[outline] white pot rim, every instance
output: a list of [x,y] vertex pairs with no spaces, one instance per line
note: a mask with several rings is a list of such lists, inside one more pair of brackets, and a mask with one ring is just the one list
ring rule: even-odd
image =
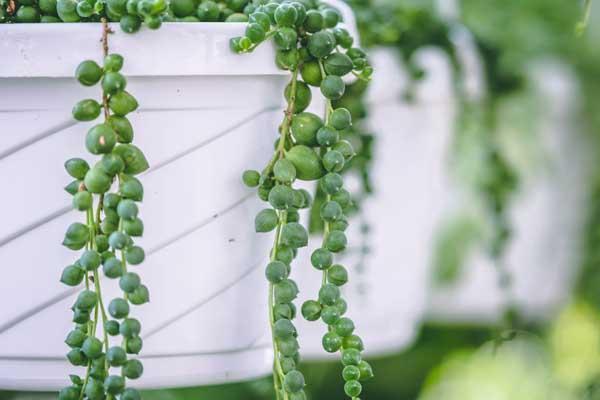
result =
[[[118,23],[109,23],[112,33],[109,37],[109,51],[123,55],[126,60],[123,71],[127,77],[152,76],[279,76],[290,74],[275,65],[275,48],[271,42],[258,46],[251,54],[235,54],[230,48],[230,39],[244,35],[247,24],[227,22],[172,22],[163,24],[159,30],[154,31],[144,27],[137,33],[129,34],[121,30]],[[88,59],[101,61],[102,48],[100,40],[102,31],[101,23],[34,23],[4,24],[0,28],[0,53],[2,57],[0,64],[0,78],[72,78],[76,67],[82,61]],[[351,7],[339,0],[325,0],[339,10],[344,21],[341,26],[346,28],[355,38],[358,47],[359,39],[355,20]]]
[[[224,76],[285,75],[290,72],[278,69],[275,63],[275,50],[272,44],[261,45],[251,54],[235,54],[230,48],[230,38],[244,35],[246,23],[184,23],[165,23],[157,32],[144,28],[133,34],[124,33],[117,23],[108,24],[114,33],[109,36],[109,51],[125,56],[124,74],[130,77],[143,76],[196,76],[205,75]],[[82,61],[88,59],[101,61],[102,50],[100,41],[102,30],[100,23],[59,23],[55,24],[26,23],[22,24],[6,24],[0,28],[0,52],[3,60],[0,64],[0,78],[72,78],[76,67]]]

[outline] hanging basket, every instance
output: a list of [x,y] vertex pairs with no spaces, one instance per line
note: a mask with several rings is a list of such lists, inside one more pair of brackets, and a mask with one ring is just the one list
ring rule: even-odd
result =
[[[129,36],[115,27],[110,39],[111,51],[127,56],[126,74],[131,92],[139,99],[140,109],[130,117],[136,129],[136,143],[144,150],[152,167],[141,178],[147,190],[140,210],[148,228],[141,243],[147,250],[147,260],[141,267],[144,279],[151,292],[151,302],[131,312],[142,320],[144,376],[134,383],[143,388],[199,385],[245,379],[267,374],[271,368],[271,347],[258,344],[268,334],[266,286],[262,270],[270,247],[267,239],[255,234],[251,223],[261,204],[241,183],[241,172],[268,159],[281,113],[285,73],[275,68],[273,49],[264,45],[251,56],[238,56],[229,51],[229,39],[244,32],[245,25],[228,23],[165,24],[159,33],[145,31]],[[0,299],[5,306],[0,309],[0,388],[23,390],[52,390],[64,386],[69,373],[74,370],[65,359],[67,348],[63,341],[71,326],[69,309],[78,294],[59,283],[61,269],[73,262],[73,253],[59,245],[66,225],[81,219],[80,214],[70,211],[69,196],[61,189],[70,181],[62,166],[67,158],[85,156],[82,148],[89,123],[78,123],[71,118],[71,108],[79,99],[97,96],[95,90],[79,86],[72,75],[79,62],[85,58],[98,60],[101,50],[99,24],[19,24],[3,26],[0,35],[0,121],[3,133],[0,142],[0,185],[6,190],[0,215],[0,257],[8,271],[0,286]],[[105,286],[107,299],[117,296],[118,284],[111,282]]]

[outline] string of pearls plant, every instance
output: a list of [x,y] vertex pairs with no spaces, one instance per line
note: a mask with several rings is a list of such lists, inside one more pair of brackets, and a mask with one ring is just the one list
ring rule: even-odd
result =
[[[323,244],[311,256],[311,264],[321,272],[322,284],[316,300],[309,300],[302,305],[301,314],[309,321],[322,320],[327,326],[322,345],[328,353],[341,352],[345,394],[356,400],[363,390],[360,381],[373,377],[370,365],[362,359],[363,343],[359,336],[354,335],[354,322],[345,316],[347,305],[341,295],[340,288],[348,281],[348,272],[342,265],[334,264],[334,254],[341,252],[347,247],[346,230],[348,223],[344,213],[352,204],[340,173],[355,154],[352,145],[341,137],[351,126],[351,114],[346,108],[333,108],[332,101],[341,99],[345,91],[344,75],[353,74],[360,79],[369,80],[372,70],[363,51],[352,46],[354,42],[348,31],[338,26],[341,19],[338,11],[313,0],[304,1],[258,2],[250,14],[245,36],[232,39],[231,46],[238,53],[250,52],[271,37],[277,49],[276,62],[280,68],[290,71],[291,79],[285,91],[287,104],[273,156],[262,171],[248,170],[242,175],[245,185],[258,188],[258,196],[270,205],[256,215],[255,226],[257,232],[275,232],[270,261],[266,268],[266,276],[269,282],[269,312],[274,348],[274,386],[278,400],[300,400],[306,398],[304,376],[297,369],[300,359],[296,328],[292,322],[296,315],[295,299],[299,289],[290,276],[292,263],[299,248],[309,245],[307,229],[299,222],[299,209],[310,207],[311,197],[305,189],[293,188],[297,180],[318,182],[318,188],[327,196],[319,211],[324,224]],[[318,87],[326,100],[324,118],[305,111],[313,99],[310,86]]]
[[[126,379],[138,379],[143,374],[143,364],[134,356],[140,353],[143,345],[140,335],[142,323],[130,315],[132,307],[149,302],[149,292],[138,274],[128,267],[140,265],[145,259],[145,251],[134,243],[133,238],[142,236],[145,227],[139,216],[138,203],[143,200],[143,186],[136,176],[148,169],[148,163],[142,151],[132,143],[134,136],[133,128],[126,116],[138,108],[137,100],[126,91],[127,81],[120,71],[124,62],[120,54],[109,54],[108,47],[109,28],[104,18],[102,39],[104,60],[102,67],[92,60],[83,61],[76,69],[76,78],[83,86],[93,86],[100,83],[102,91],[101,100],[83,99],[73,107],[73,117],[78,121],[93,121],[103,115],[103,122],[96,124],[86,133],[85,146],[89,153],[101,157],[92,167],[82,158],[73,158],[65,161],[66,172],[75,180],[65,188],[72,196],[73,208],[85,214],[85,223],[75,222],[68,227],[63,243],[69,249],[83,252],[77,261],[63,270],[61,280],[66,285],[75,287],[84,286],[72,308],[75,327],[68,335],[65,342],[70,348],[67,357],[71,365],[85,367],[85,375],[70,375],[72,385],[61,390],[58,396],[59,400],[104,399],[138,400],[142,397],[136,389],[126,387]],[[102,293],[101,267],[105,278],[116,280],[124,295],[113,299],[106,305]],[[116,345],[108,336],[121,337],[121,343]],[[120,373],[112,374],[112,368],[120,368]]]
[[[327,326],[322,345],[327,352],[341,352],[346,395],[357,400],[362,390],[361,382],[373,376],[370,365],[362,359],[363,342],[354,332],[354,323],[345,316],[347,307],[339,288],[348,281],[348,271],[334,261],[334,255],[346,248],[347,213],[353,205],[340,173],[355,155],[354,147],[343,137],[352,135],[352,118],[348,109],[333,105],[343,97],[346,87],[343,77],[351,73],[362,81],[368,81],[373,72],[363,51],[352,46],[354,41],[348,31],[338,26],[341,21],[338,11],[315,0],[283,1],[261,0],[174,0],[167,4],[164,0],[0,0],[0,22],[102,22],[104,59],[103,67],[90,60],[82,62],[76,72],[77,80],[86,87],[102,83],[102,100],[84,99],[73,108],[73,117],[79,121],[94,121],[103,113],[104,121],[89,130],[85,142],[88,152],[102,157],[93,167],[80,157],[68,160],[64,166],[75,180],[65,188],[73,197],[73,207],[85,213],[85,223],[74,223],[68,228],[63,244],[74,251],[84,250],[78,261],[64,269],[61,280],[66,285],[84,287],[73,307],[75,327],[65,340],[70,349],[67,358],[73,365],[85,367],[85,375],[70,375],[72,384],[59,392],[60,400],[105,399],[135,400],[142,397],[134,388],[126,388],[126,380],[139,378],[143,371],[141,361],[129,357],[142,351],[141,322],[129,316],[131,307],[149,302],[149,293],[138,274],[128,268],[144,261],[144,252],[131,238],[143,235],[144,226],[139,216],[138,204],[143,198],[143,186],[135,176],[149,168],[142,151],[132,144],[133,129],[126,115],[137,109],[137,100],[125,90],[127,82],[121,72],[123,57],[108,52],[108,21],[119,22],[123,31],[134,33],[144,24],[153,30],[159,28],[163,21],[201,22],[248,22],[245,36],[232,39],[232,49],[239,53],[248,53],[268,39],[272,39],[277,49],[276,63],[281,68],[290,71],[290,82],[284,93],[287,104],[273,156],[262,172],[246,171],[242,179],[249,186],[258,188],[258,196],[270,205],[256,216],[256,232],[276,232],[265,275],[269,281],[269,313],[274,349],[274,386],[278,400],[305,400],[303,374],[297,369],[300,359],[297,332],[292,321],[298,312],[294,303],[299,289],[290,276],[292,263],[299,249],[308,245],[308,231],[300,222],[299,210],[311,207],[312,197],[307,190],[294,187],[297,180],[316,181],[324,200],[318,211],[324,230],[322,246],[312,254],[311,262],[321,273],[322,286],[316,299],[302,305],[302,314],[310,321],[323,320]],[[107,308],[101,290],[100,266],[105,278],[118,279],[123,296],[110,301]],[[319,87],[327,105],[323,118],[305,111],[312,100],[310,86]],[[122,336],[121,345],[113,345],[109,336]],[[110,374],[115,367],[121,367],[121,374]]]

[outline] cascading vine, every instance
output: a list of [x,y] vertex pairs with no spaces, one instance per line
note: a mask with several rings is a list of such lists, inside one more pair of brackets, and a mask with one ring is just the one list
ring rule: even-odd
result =
[[509,163],[497,138],[496,109],[494,105],[489,105],[487,112],[487,133],[483,141],[485,156],[482,175],[478,187],[480,196],[492,228],[492,234],[489,241],[488,250],[497,274],[498,286],[503,294],[503,313],[500,328],[505,331],[500,333],[497,339],[503,340],[511,337],[512,331],[518,322],[518,313],[514,302],[512,290],[512,276],[506,265],[505,255],[512,236],[512,225],[509,214],[509,207],[518,185],[518,176],[516,171]]
[[[520,85],[520,77],[504,75],[499,67],[497,50],[486,47],[483,43],[479,43],[479,52],[484,62],[487,75],[488,97],[482,101],[471,101],[466,98],[465,73],[458,57],[458,50],[452,39],[452,24],[440,18],[430,4],[406,4],[401,2],[380,4],[376,6],[372,0],[348,0],[356,13],[362,40],[368,46],[380,46],[391,47],[398,51],[411,78],[411,82],[405,95],[406,100],[414,100],[412,92],[415,82],[424,77],[424,71],[415,63],[414,56],[417,51],[427,46],[435,46],[445,53],[452,68],[455,97],[458,101],[457,136],[463,136],[465,120],[471,125],[475,120],[478,127],[479,142],[483,153],[480,176],[473,190],[486,214],[486,218],[491,228],[491,237],[487,244],[488,251],[497,271],[498,284],[503,294],[504,308],[501,328],[510,331],[514,326],[518,318],[512,295],[511,276],[505,264],[506,249],[511,237],[511,225],[508,213],[511,201],[518,183],[517,172],[508,161],[497,136],[498,102],[504,91],[512,91]],[[455,241],[464,241],[463,235],[453,235],[449,242],[454,250],[463,244]]]
[[[357,400],[362,390],[361,381],[373,377],[371,366],[361,358],[363,343],[359,336],[354,335],[354,323],[344,316],[348,308],[338,288],[348,281],[348,273],[344,267],[333,263],[334,254],[346,249],[347,241],[345,233],[348,223],[344,214],[352,205],[349,193],[343,187],[343,177],[339,174],[355,154],[352,145],[341,137],[351,126],[351,113],[345,108],[333,108],[332,101],[342,99],[346,86],[342,77],[352,73],[360,79],[369,80],[372,70],[363,51],[352,46],[354,41],[348,31],[338,26],[342,19],[337,10],[312,0],[259,3],[250,14],[245,36],[231,39],[232,50],[241,53],[250,52],[266,40],[272,37],[277,49],[276,62],[279,67],[291,72],[291,80],[284,93],[287,103],[284,119],[280,127],[274,155],[261,173],[253,170],[246,171],[242,177],[248,187],[258,187],[258,197],[271,205],[257,214],[255,226],[257,232],[275,232],[274,244],[265,274],[269,282],[269,314],[273,337],[274,357],[274,383],[277,399],[288,400],[305,399],[303,374],[296,369],[300,359],[296,328],[292,322],[297,312],[293,302],[298,294],[298,287],[290,277],[292,262],[299,248],[309,245],[307,229],[299,221],[299,209],[310,207],[311,197],[305,189],[293,188],[296,181],[318,181],[318,189],[327,197],[319,210],[325,228],[322,246],[311,254],[311,264],[322,273],[322,285],[317,300],[306,301],[302,308],[302,314],[309,321],[323,320],[328,327],[323,339],[323,347],[328,352],[341,351],[346,395]],[[324,118],[305,111],[312,101],[311,86],[318,87],[327,101]]]
[[502,49],[478,39],[478,50],[484,64],[485,74],[486,96],[477,104],[470,104],[471,108],[465,107],[465,117],[467,112],[480,117],[479,126],[480,132],[478,142],[482,149],[482,158],[479,172],[475,182],[474,190],[479,199],[487,218],[488,224],[491,228],[491,234],[487,243],[488,253],[496,269],[498,286],[502,294],[503,305],[501,318],[496,337],[497,342],[510,339],[519,325],[519,315],[513,292],[513,277],[506,263],[506,252],[512,238],[512,222],[510,218],[510,207],[519,185],[519,172],[510,162],[500,136],[500,104],[507,95],[523,89],[524,81],[523,73],[503,70],[501,66]]
[[[72,308],[75,327],[68,335],[65,342],[71,349],[66,356],[72,365],[86,368],[84,375],[70,375],[72,385],[61,390],[58,396],[60,400],[104,399],[137,400],[142,398],[136,389],[126,387],[126,379],[138,379],[143,373],[142,363],[134,357],[142,350],[141,323],[130,315],[132,307],[149,302],[149,292],[137,273],[130,271],[128,267],[140,265],[145,259],[144,250],[135,244],[133,238],[142,236],[145,227],[139,216],[138,203],[143,200],[143,186],[135,176],[148,169],[148,162],[140,149],[132,144],[134,133],[132,125],[126,116],[138,108],[137,100],[126,89],[127,81],[120,72],[124,61],[121,55],[108,53],[109,27],[103,19],[103,67],[91,60],[84,61],[77,67],[76,78],[83,86],[93,86],[101,82],[102,100],[86,99],[79,102],[73,107],[73,117],[78,121],[94,121],[103,114],[104,122],[92,126],[85,138],[85,146],[90,153],[101,157],[92,167],[82,158],[73,158],[64,163],[68,174],[75,179],[65,188],[72,196],[73,208],[85,214],[85,223],[75,222],[67,230],[63,245],[74,251],[85,250],[77,261],[63,270],[61,281],[68,286],[78,287],[83,283],[84,287]],[[105,278],[117,280],[123,296],[112,299],[106,308],[102,292],[102,283],[106,283],[101,277],[100,266]],[[111,374],[113,368],[120,368],[120,374]],[[115,345],[117,335],[121,337],[121,343]]]

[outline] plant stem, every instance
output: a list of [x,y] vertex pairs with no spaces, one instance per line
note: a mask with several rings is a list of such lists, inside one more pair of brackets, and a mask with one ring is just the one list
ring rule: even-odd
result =
[[[105,57],[109,54],[108,37],[109,34],[113,33],[109,26],[106,18],[101,18],[102,26],[102,42],[103,56]],[[110,113],[108,105],[108,97],[106,93],[103,93],[102,100],[103,107],[105,119],[107,119],[110,117]]]
[[[285,375],[283,371],[279,357],[279,351],[274,332],[275,319],[273,310],[274,306],[274,286],[271,282],[269,285],[269,299],[268,303],[269,311],[269,315],[274,355],[274,380],[277,397],[279,399],[279,392]],[[277,250],[281,240],[282,227],[287,221],[287,211],[282,211],[278,212],[279,220],[276,231],[273,247],[270,258],[271,262],[275,261],[277,256]],[[287,392],[284,391],[284,399],[287,400]]]
[[[95,230],[93,222],[93,206],[91,210],[86,211],[86,224],[88,228],[90,237],[89,241],[86,247],[89,250],[93,250],[94,246],[95,239]],[[94,317],[94,321],[89,320],[88,324],[88,328],[87,337],[95,337],[96,324],[97,314],[97,304],[94,310],[95,315]],[[91,367],[91,360],[89,360],[86,370],[86,374],[81,390],[79,400],[84,399],[83,398],[88,381],[89,382]],[[89,282],[90,280],[90,276],[88,271],[86,271],[85,276],[85,281],[86,289],[89,290],[90,288]],[[94,284],[96,280],[94,276]]]
[[[296,96],[295,96],[297,84],[298,69],[293,71],[291,81],[291,92],[287,107],[284,113],[285,115],[279,129],[280,135],[278,147],[273,157],[265,169],[263,173],[269,173],[277,160],[285,157],[285,143],[288,138],[292,118],[294,114]],[[273,378],[276,395],[277,400],[281,399],[281,392],[283,392],[283,400],[288,400],[288,395],[286,391],[282,390],[283,380],[285,378],[279,357],[279,348],[274,333],[274,329],[275,319],[273,310],[274,306],[274,286],[271,282],[269,285],[269,296],[268,301],[269,317],[274,356]],[[276,261],[277,252],[281,239],[282,228],[287,222],[287,211],[278,211],[278,221],[272,250],[270,256],[270,262]]]
[[87,369],[86,370],[86,374],[81,390],[79,400],[82,400],[84,396],[86,386],[89,381],[90,374],[91,368],[91,361],[88,361]]
[[290,97],[287,108],[284,112],[285,116],[282,123],[279,128],[280,132],[280,140],[278,146],[277,151],[279,158],[283,158],[285,149],[285,143],[288,137],[292,120],[294,113],[296,101],[296,94],[298,78],[299,68],[297,68],[293,71],[290,86],[291,84],[290,93]]
[[576,26],[576,34],[579,36],[583,34],[588,25],[591,12],[592,0],[584,0],[583,10],[583,15],[581,20]]
[[[332,101],[327,98],[325,108],[325,116],[324,120],[326,125],[329,123],[330,117],[333,110]],[[331,229],[329,221],[324,221],[324,226],[322,246],[321,247],[325,248],[327,240],[329,236]],[[322,286],[325,286],[328,282],[327,270],[323,270],[322,275]],[[319,60],[319,65],[321,72],[323,78],[325,78],[326,74],[322,60]],[[332,198],[330,194],[326,194],[326,203],[332,200]],[[330,147],[328,147],[324,152],[330,150]]]
[[[88,326],[88,336],[92,337],[96,337],[97,326],[100,318],[102,319],[102,331],[103,343],[106,353],[109,348],[108,334],[106,330],[106,323],[108,319],[104,305],[99,274],[97,270],[94,270],[91,279],[93,279],[94,287],[98,300],[94,310],[94,320]],[[87,224],[90,232],[90,238],[88,250],[97,250],[96,235],[101,222],[101,215],[103,204],[104,194],[100,194],[98,203],[95,214],[93,206],[86,213]],[[102,18],[102,45],[104,58],[108,53],[108,34],[112,32],[109,27],[106,18]],[[89,361],[87,366],[85,379],[80,394],[80,400],[84,397],[86,387],[90,379],[91,365],[91,361]],[[110,116],[110,111],[108,105],[108,96],[103,92],[102,100],[105,122]],[[88,272],[86,272],[86,287],[89,291],[90,286],[89,283],[90,277]],[[104,367],[108,373],[109,367],[106,359]]]

